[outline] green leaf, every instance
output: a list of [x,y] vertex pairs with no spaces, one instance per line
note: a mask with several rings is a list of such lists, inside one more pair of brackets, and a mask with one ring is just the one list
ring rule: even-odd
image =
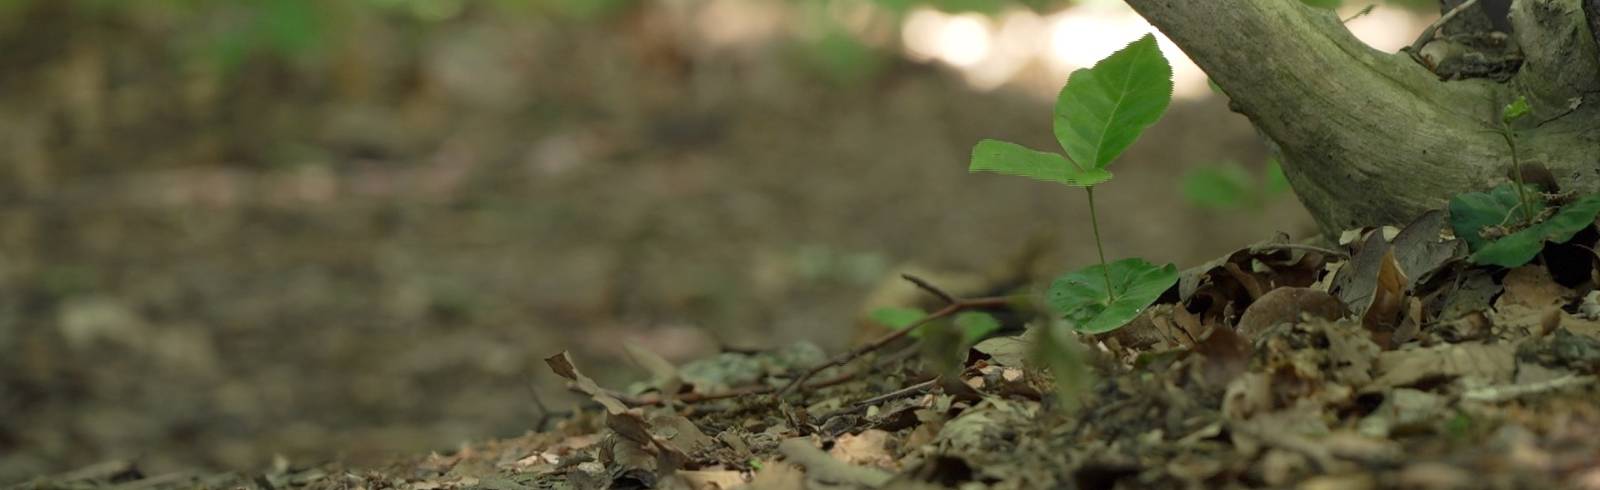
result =
[[1001,327],[1001,323],[989,314],[977,312],[963,312],[955,317],[954,323],[961,333],[964,346],[970,346]]
[[1183,178],[1183,192],[1187,200],[1198,206],[1216,209],[1226,209],[1243,207],[1251,202],[1254,196],[1254,180],[1248,172],[1237,164],[1229,162],[1224,164],[1195,168],[1188,171]]
[[969,172],[985,171],[1032,178],[1038,180],[1062,183],[1070,186],[1083,187],[1091,186],[1110,180],[1113,174],[1102,169],[1092,169],[1080,170],[1059,154],[1036,151],[1016,144],[995,140],[987,139],[979,142],[973,149]]
[[[928,316],[926,312],[918,308],[898,307],[886,307],[873,310],[869,313],[869,317],[876,322],[896,330],[903,329]],[[911,333],[914,337],[917,332]]]
[[1525,116],[1531,111],[1531,107],[1528,102],[1526,96],[1518,96],[1515,100],[1504,107],[1502,111],[1502,122],[1509,125]]
[[1560,243],[1568,241],[1578,232],[1594,223],[1596,215],[1600,213],[1600,195],[1590,195],[1563,207],[1552,217],[1538,224],[1489,243],[1469,257],[1474,263],[1512,268],[1527,264],[1542,250],[1545,242]]
[[1063,275],[1054,282],[1049,290],[1050,303],[1079,331],[1087,333],[1105,333],[1119,328],[1135,318],[1178,280],[1178,271],[1172,263],[1160,268],[1140,258],[1131,258],[1109,263],[1110,285],[1100,264]]
[[[1472,192],[1459,194],[1452,198],[1449,204],[1450,219],[1452,227],[1457,237],[1467,242],[1471,250],[1479,250],[1489,242],[1483,236],[1483,232],[1486,228],[1520,223],[1524,212],[1520,209],[1520,201],[1514,183],[1506,183],[1492,189],[1486,193]],[[1543,211],[1544,203],[1542,195],[1530,188],[1526,190],[1530,196],[1535,196],[1534,209],[1529,210],[1533,216]]]
[[1280,163],[1276,159],[1268,160],[1264,187],[1265,193],[1269,196],[1274,196],[1291,190],[1291,187],[1283,170]]
[[1301,0],[1305,4],[1316,8],[1331,9],[1336,9],[1342,5],[1342,0]]
[[1170,103],[1173,89],[1172,68],[1161,53],[1154,36],[1147,35],[1097,63],[1094,67],[1075,71],[1059,94],[1054,112],[1054,133],[1068,157],[1083,167],[1103,169],[1120,154],[1149,126],[1157,121]]

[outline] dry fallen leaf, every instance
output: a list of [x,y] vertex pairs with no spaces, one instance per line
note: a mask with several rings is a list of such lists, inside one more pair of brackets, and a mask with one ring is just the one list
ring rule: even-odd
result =
[[1349,314],[1349,309],[1337,298],[1327,293],[1310,288],[1286,287],[1276,289],[1266,294],[1246,309],[1242,315],[1237,328],[1239,334],[1248,339],[1253,339],[1269,328],[1278,324],[1299,322],[1304,314],[1329,320],[1337,320]]
[[761,462],[760,467],[748,485],[739,488],[754,490],[806,490],[805,474],[797,465],[771,460]]
[[1366,392],[1377,392],[1388,388],[1408,386],[1427,379],[1446,379],[1471,378],[1487,383],[1504,383],[1511,380],[1516,368],[1515,352],[1516,345],[1509,343],[1485,344],[1475,343],[1448,344],[1430,347],[1387,351],[1379,355],[1376,367],[1377,378],[1361,391]]
[[1383,256],[1380,263],[1371,299],[1362,316],[1362,325],[1373,334],[1374,341],[1385,349],[1393,348],[1393,333],[1406,302],[1406,290],[1407,278],[1400,269],[1392,247]]
[[1497,309],[1509,306],[1520,306],[1537,309],[1560,305],[1577,296],[1575,292],[1555,282],[1545,267],[1541,265],[1529,265],[1514,269],[1508,272],[1502,282],[1504,293],[1494,302]]
[[685,470],[679,470],[676,474],[694,490],[726,490],[740,487],[746,484],[741,472],[730,470],[699,470],[695,471]]
[[828,453],[834,457],[849,464],[872,466],[888,469],[896,469],[895,459],[889,450],[891,434],[883,430],[871,429],[857,434],[845,434],[838,437]]

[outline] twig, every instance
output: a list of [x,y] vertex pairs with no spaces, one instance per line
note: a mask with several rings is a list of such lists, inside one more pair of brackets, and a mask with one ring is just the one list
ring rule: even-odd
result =
[[[691,404],[723,400],[741,397],[771,394],[779,389],[774,386],[751,385],[718,393],[690,393],[672,398],[673,401],[684,404]],[[606,394],[631,407],[653,406],[665,403],[666,399],[656,394],[641,396],[634,396],[611,390],[605,390]],[[854,379],[861,372],[849,372],[816,382],[808,383],[805,387],[809,389],[823,388],[837,385]],[[911,348],[883,357],[873,365],[870,371],[903,359],[916,353],[918,349]],[[566,413],[561,411],[551,411],[552,417]],[[582,390],[572,389],[577,393],[582,394]],[[568,388],[573,388],[570,382]]]
[[841,416],[861,411],[873,405],[925,392],[938,384],[938,377],[921,382],[897,390],[860,401],[815,418],[819,421],[826,421]]
[[907,273],[903,273],[900,277],[912,283],[919,288],[939,298],[947,304],[954,304],[958,300],[952,295],[935,286],[923,279],[914,275]]
[[826,369],[843,365],[867,353],[875,351],[886,345],[902,338],[924,325],[969,309],[1004,306],[1009,303],[1010,297],[989,297],[968,299],[956,298],[913,276],[903,274],[903,277],[929,292],[946,300],[948,304],[935,312],[905,327],[889,333],[871,342],[834,357],[827,362],[807,370],[775,394],[779,399],[791,393],[807,380]]
[[857,407],[864,407],[896,399],[921,393],[936,385],[938,381],[938,377],[905,387],[898,390],[870,398],[852,404]]
[[1413,58],[1432,68],[1431,64],[1423,61],[1421,50],[1426,44],[1434,39],[1439,29],[1457,15],[1474,5],[1478,3],[1478,0],[1467,0],[1442,15],[1439,19],[1429,25],[1413,43],[1409,46],[1406,49]]
[[528,381],[524,385],[533,403],[539,414],[535,425],[536,431],[543,431],[545,427],[553,415],[537,391],[536,385],[536,373],[529,372]]
[[1317,246],[1305,244],[1284,243],[1280,244],[1267,244],[1252,247],[1252,251],[1275,250],[1296,250],[1320,253],[1326,255],[1337,257],[1348,258],[1349,254],[1345,252]]
[[1341,23],[1346,24],[1360,17],[1370,14],[1377,6],[1377,4],[1369,4],[1356,13],[1348,17],[1341,20]]

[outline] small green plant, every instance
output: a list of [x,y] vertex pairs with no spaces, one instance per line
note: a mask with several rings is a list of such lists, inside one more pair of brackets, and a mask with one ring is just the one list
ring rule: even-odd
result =
[[[1000,328],[1000,323],[989,314],[977,312],[962,312],[953,318],[953,326],[963,340],[963,344],[969,347]],[[900,307],[886,307],[873,310],[869,315],[871,319],[885,326],[895,329],[906,329],[930,315],[920,308]],[[908,333],[910,337],[921,338],[926,330],[918,330]]]
[[1238,163],[1230,162],[1196,167],[1185,173],[1182,185],[1182,193],[1190,203],[1199,207],[1216,210],[1263,210],[1272,199],[1288,192],[1290,188],[1281,168],[1276,160],[1269,160],[1262,176],[1256,177]]
[[1555,207],[1543,192],[1524,181],[1524,167],[1517,152],[1517,138],[1516,123],[1532,111],[1525,97],[1519,97],[1502,109],[1498,132],[1506,141],[1512,157],[1511,182],[1499,185],[1488,192],[1463,193],[1452,198],[1449,205],[1452,227],[1458,237],[1467,243],[1473,254],[1469,257],[1474,263],[1512,268],[1529,263],[1543,249],[1545,242],[1560,243],[1569,240],[1578,232],[1592,224],[1600,209],[1600,194],[1586,196]]
[[[942,320],[921,329],[911,331],[906,335],[919,339],[924,356],[931,364],[934,372],[946,376],[956,376],[964,364],[969,350],[976,343],[1001,328],[1000,322],[989,314],[975,311],[965,311],[957,314],[947,322]],[[919,308],[888,307],[874,310],[869,315],[874,321],[894,329],[904,329],[913,327],[931,315]]]
[[1016,144],[986,139],[975,145],[969,170],[1016,175],[1085,189],[1100,264],[1065,274],[1052,283],[1048,300],[1077,331],[1088,333],[1104,333],[1118,328],[1131,321],[1179,279],[1175,265],[1157,266],[1137,257],[1108,263],[1100,233],[1094,197],[1095,186],[1109,181],[1113,175],[1106,169],[1146,128],[1157,121],[1170,103],[1173,86],[1171,67],[1158,48],[1155,37],[1147,35],[1088,68],[1075,71],[1061,91],[1054,109],[1054,133],[1065,154],[1036,151]]

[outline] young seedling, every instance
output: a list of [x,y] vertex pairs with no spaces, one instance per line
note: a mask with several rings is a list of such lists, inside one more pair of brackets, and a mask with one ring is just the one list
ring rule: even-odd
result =
[[1170,263],[1162,268],[1136,257],[1107,263],[1099,227],[1094,195],[1095,186],[1109,181],[1113,175],[1105,169],[1149,126],[1157,121],[1170,103],[1173,88],[1171,67],[1161,53],[1153,36],[1147,35],[1088,68],[1075,71],[1061,91],[1054,109],[1054,133],[1065,154],[1036,151],[1016,144],[986,139],[975,145],[969,170],[1022,176],[1082,188],[1086,191],[1099,264],[1063,275],[1054,282],[1049,291],[1050,302],[1075,329],[1089,334],[1113,331],[1131,321],[1177,281],[1177,268]]
[[[1503,108],[1498,131],[1510,149],[1513,165],[1510,172],[1513,182],[1500,185],[1485,193],[1463,193],[1452,198],[1449,204],[1452,227],[1459,238],[1465,241],[1473,252],[1470,258],[1474,263],[1512,268],[1529,263],[1543,248],[1546,242],[1560,243],[1571,239],[1576,233],[1593,224],[1596,215],[1600,213],[1600,195],[1589,195],[1566,204],[1552,213],[1547,209],[1550,205],[1541,191],[1530,187],[1524,180],[1524,166],[1517,151],[1515,125],[1532,111],[1525,97],[1519,97]],[[1548,219],[1539,220],[1548,214]]]

